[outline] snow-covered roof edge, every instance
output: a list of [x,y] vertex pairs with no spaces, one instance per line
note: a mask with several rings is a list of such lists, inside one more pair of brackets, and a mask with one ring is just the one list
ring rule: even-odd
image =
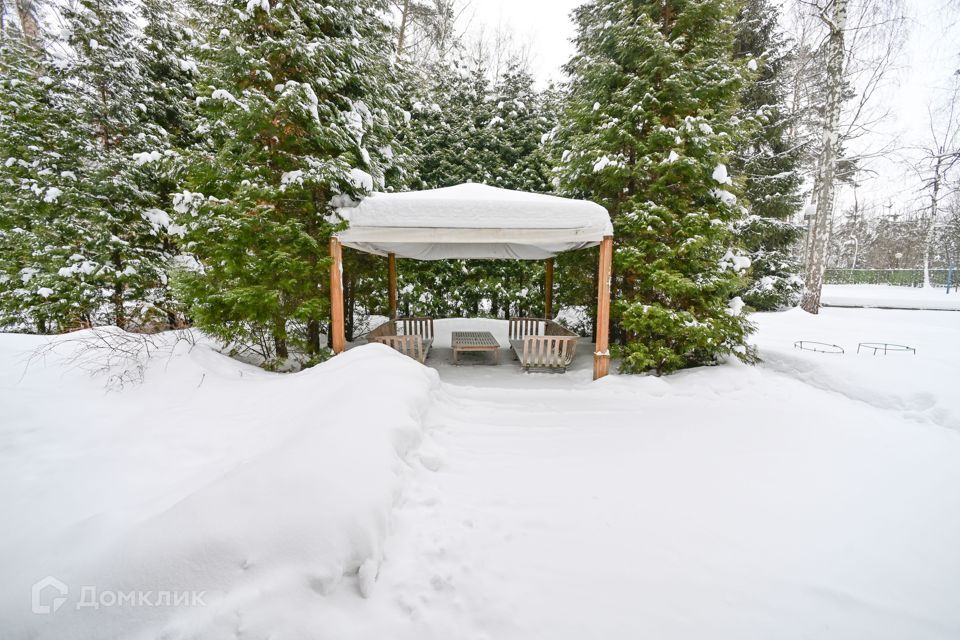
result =
[[371,194],[355,207],[346,207],[338,210],[351,226],[338,235],[344,245],[368,252],[421,259],[466,258],[493,258],[538,259],[562,252],[596,245],[606,236],[614,235],[607,209],[593,202],[511,190],[473,183],[445,188],[411,192]]

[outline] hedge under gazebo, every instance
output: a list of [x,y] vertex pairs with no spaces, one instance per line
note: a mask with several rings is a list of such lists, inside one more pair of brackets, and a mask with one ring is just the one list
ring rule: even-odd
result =
[[396,319],[397,299],[396,257],[423,260],[463,259],[546,260],[546,283],[545,316],[552,315],[553,258],[560,253],[600,245],[596,340],[594,352],[594,379],[607,375],[609,368],[609,316],[613,231],[608,212],[601,206],[593,202],[508,190],[480,184],[468,183],[446,188],[400,193],[373,193],[355,207],[339,209],[350,226],[330,239],[331,271],[332,346],[335,353],[345,351],[342,246],[388,258],[390,318]]

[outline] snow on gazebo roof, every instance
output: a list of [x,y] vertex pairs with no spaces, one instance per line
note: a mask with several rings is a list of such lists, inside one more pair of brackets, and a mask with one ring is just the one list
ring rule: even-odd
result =
[[613,235],[609,214],[602,206],[592,202],[510,190],[474,183],[467,183],[451,187],[421,191],[394,193],[373,193],[356,206],[338,210],[351,226],[338,235],[342,244],[368,253],[426,260],[470,258],[545,259],[562,252],[598,245],[604,236]]

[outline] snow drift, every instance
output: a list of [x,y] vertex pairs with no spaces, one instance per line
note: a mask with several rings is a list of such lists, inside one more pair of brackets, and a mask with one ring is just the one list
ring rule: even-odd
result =
[[[105,395],[102,384],[54,359],[23,374],[22,355],[43,341],[27,336],[0,335],[0,506],[0,637],[9,638],[264,639],[268,638],[381,640],[649,638],[746,640],[790,637],[952,640],[960,636],[960,510],[960,401],[955,391],[959,345],[955,312],[830,308],[813,317],[801,311],[752,315],[762,364],[753,368],[736,362],[663,376],[611,376],[592,383],[589,357],[564,375],[525,374],[505,358],[501,367],[449,365],[449,332],[460,328],[489,329],[505,343],[505,321],[438,320],[435,346],[428,369],[381,346],[358,347],[304,374],[277,375],[239,364],[202,346],[155,358],[143,384]],[[31,614],[31,585],[48,575],[69,585],[66,603],[50,614]],[[147,593],[151,600],[201,591],[204,606],[114,606],[116,594]],[[909,343],[917,354],[855,354],[858,341]],[[792,345],[800,339],[838,343],[848,350],[843,356],[800,351]],[[57,605],[49,589],[42,604]]]
[[[92,394],[103,394],[102,384],[80,372],[63,373],[62,353],[42,365],[28,368],[22,381],[14,378],[23,367],[3,367],[0,389],[4,410],[0,456],[0,507],[15,525],[0,528],[0,565],[5,570],[0,593],[0,628],[5,638],[232,637],[245,629],[265,635],[295,627],[298,610],[324,606],[324,598],[340,592],[369,595],[376,579],[393,508],[423,436],[421,416],[438,381],[436,373],[379,344],[359,348],[311,370],[283,377],[239,364],[205,347],[179,344],[169,358],[154,358],[143,385],[112,396],[109,403],[82,402]],[[42,616],[31,612],[31,585],[50,575],[70,588],[57,612]],[[11,363],[39,344],[38,338],[5,336],[0,360]],[[113,606],[118,594],[139,594],[136,605]],[[182,594],[190,594],[187,606],[169,606]]]

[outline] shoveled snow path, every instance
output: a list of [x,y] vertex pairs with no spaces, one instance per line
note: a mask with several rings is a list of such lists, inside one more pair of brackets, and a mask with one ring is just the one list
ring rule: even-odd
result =
[[954,431],[915,422],[760,368],[731,367],[720,376],[716,370],[693,371],[666,379],[610,380],[577,391],[513,390],[444,385],[426,419],[433,435],[421,454],[425,467],[404,494],[371,607],[379,612],[359,624],[358,635],[421,638],[767,638],[774,637],[889,638],[949,638],[960,634],[960,615],[954,605],[960,589],[960,519],[954,504],[960,483],[960,437]]

